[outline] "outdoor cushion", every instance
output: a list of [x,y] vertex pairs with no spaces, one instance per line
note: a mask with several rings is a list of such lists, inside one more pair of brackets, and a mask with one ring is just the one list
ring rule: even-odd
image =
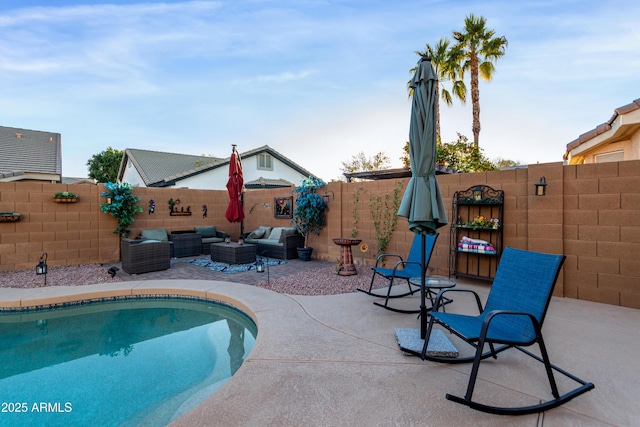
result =
[[141,240],[135,244],[144,244],[153,243],[157,243],[161,242],[160,240],[146,239],[145,240]]
[[260,239],[258,243],[263,244],[275,246],[280,246],[284,245],[277,239]]
[[283,227],[274,227],[269,235],[268,239],[271,240],[278,240],[279,242],[282,233]]
[[202,238],[202,243],[206,244],[215,243],[220,243],[224,241],[224,239],[219,237],[211,237],[209,238]]
[[284,242],[285,237],[296,234],[296,230],[295,227],[284,227],[283,229],[282,227],[282,232],[280,237],[279,240],[281,243]]
[[272,227],[270,226],[259,226],[259,230],[265,230],[265,237],[269,235],[272,229]]
[[247,239],[259,239],[263,238],[266,233],[267,230],[265,229],[259,229],[251,232],[246,238]]
[[195,227],[195,231],[196,233],[200,233],[202,238],[207,238],[216,237],[216,227],[214,226],[203,226],[199,227]]
[[141,230],[141,236],[145,239],[157,240],[162,241],[169,241],[168,237],[167,232],[165,228],[157,228],[159,229],[155,229]]

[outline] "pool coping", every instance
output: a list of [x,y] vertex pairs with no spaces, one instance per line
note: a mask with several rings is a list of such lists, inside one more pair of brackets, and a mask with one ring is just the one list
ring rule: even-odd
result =
[[[249,315],[259,328],[253,349],[232,379],[213,395],[171,424],[177,426],[210,425],[244,426],[249,425],[423,425],[427,422],[434,425],[541,425],[542,420],[552,424],[608,424],[623,425],[640,417],[640,410],[635,403],[640,395],[631,385],[640,370],[640,363],[633,355],[640,353],[640,339],[630,343],[629,334],[637,334],[635,325],[640,321],[640,311],[582,301],[555,298],[547,318],[545,336],[555,363],[596,384],[596,389],[556,409],[539,416],[501,417],[480,413],[445,400],[445,392],[464,393],[469,369],[466,365],[439,365],[403,355],[398,349],[393,332],[395,327],[414,328],[417,324],[416,316],[396,314],[373,306],[371,297],[361,293],[314,297],[285,295],[252,286],[229,282],[204,280],[149,280],[90,285],[26,289],[0,288],[0,306],[22,306],[46,303],[58,303],[97,297],[175,294],[207,298],[232,305]],[[546,394],[544,384],[540,387],[522,375],[520,370],[509,371],[498,377],[492,376],[493,366],[488,366],[481,382],[498,399],[505,401]],[[614,350],[619,339],[627,343],[622,372],[601,369],[604,357],[612,359],[621,353]],[[572,352],[557,350],[563,343],[572,347]],[[608,343],[612,353],[602,354]],[[590,345],[591,340],[599,341],[599,346]],[[574,352],[583,355],[578,361],[574,356]],[[476,287],[482,295],[483,287]],[[525,393],[522,384],[528,384]],[[622,388],[626,394],[617,393]]]

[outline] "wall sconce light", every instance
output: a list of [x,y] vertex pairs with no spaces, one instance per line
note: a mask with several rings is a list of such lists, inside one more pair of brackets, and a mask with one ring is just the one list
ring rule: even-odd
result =
[[538,196],[545,196],[546,192],[546,186],[547,186],[545,177],[543,176],[542,175],[539,182],[535,184],[535,195]]
[[106,204],[111,205],[112,203],[112,198],[108,196],[107,198],[106,196]]
[[36,267],[36,275],[44,275],[45,277],[45,281],[44,283],[46,287],[46,281],[47,277],[48,269],[46,262],[48,257],[48,253],[43,253]]
[[[322,197],[323,199],[326,204],[329,204],[330,200],[331,200],[335,199],[335,195],[333,191],[331,190],[329,190],[323,194]],[[329,194],[330,193],[332,194]]]
[[476,186],[473,191],[473,199],[476,201],[478,201],[482,200],[483,196],[483,190],[481,186]]

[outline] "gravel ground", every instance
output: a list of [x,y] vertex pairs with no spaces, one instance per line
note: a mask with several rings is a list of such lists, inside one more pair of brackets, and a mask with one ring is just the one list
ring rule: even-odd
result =
[[[358,265],[356,268],[359,274],[350,276],[340,276],[335,273],[335,267],[331,266],[319,269],[313,269],[264,282],[257,283],[255,286],[290,295],[329,295],[355,292],[357,288],[368,288],[371,278],[371,267]],[[92,264],[88,265],[62,266],[50,266],[46,286],[75,286],[101,283],[122,282],[117,276],[113,278],[107,273],[105,267],[99,264]],[[44,277],[36,275],[34,269],[0,272],[0,288],[29,288],[44,287]],[[378,288],[386,285],[385,281],[378,276],[374,287]]]
[[44,276],[35,274],[35,268],[33,269],[0,272],[0,288],[33,288],[49,286],[76,286],[92,284],[116,282],[123,281],[117,277],[111,278],[104,267],[98,264],[91,264],[89,265],[57,266],[48,266],[47,285],[44,284]]
[[[371,266],[356,265],[356,269],[359,274],[350,276],[341,276],[336,274],[335,270],[335,266],[331,266],[319,269],[309,270],[272,280],[268,283],[264,282],[257,283],[256,286],[271,290],[280,293],[295,295],[330,295],[356,292],[356,288],[368,289],[371,281]],[[374,289],[389,285],[388,282],[377,275],[374,285]]]

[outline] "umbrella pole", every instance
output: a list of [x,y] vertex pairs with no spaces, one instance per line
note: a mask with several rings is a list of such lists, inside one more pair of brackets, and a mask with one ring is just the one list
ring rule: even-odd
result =
[[426,295],[426,264],[425,260],[426,244],[426,235],[423,233],[421,233],[421,288],[420,323],[420,333],[421,339],[425,340],[427,325]]

